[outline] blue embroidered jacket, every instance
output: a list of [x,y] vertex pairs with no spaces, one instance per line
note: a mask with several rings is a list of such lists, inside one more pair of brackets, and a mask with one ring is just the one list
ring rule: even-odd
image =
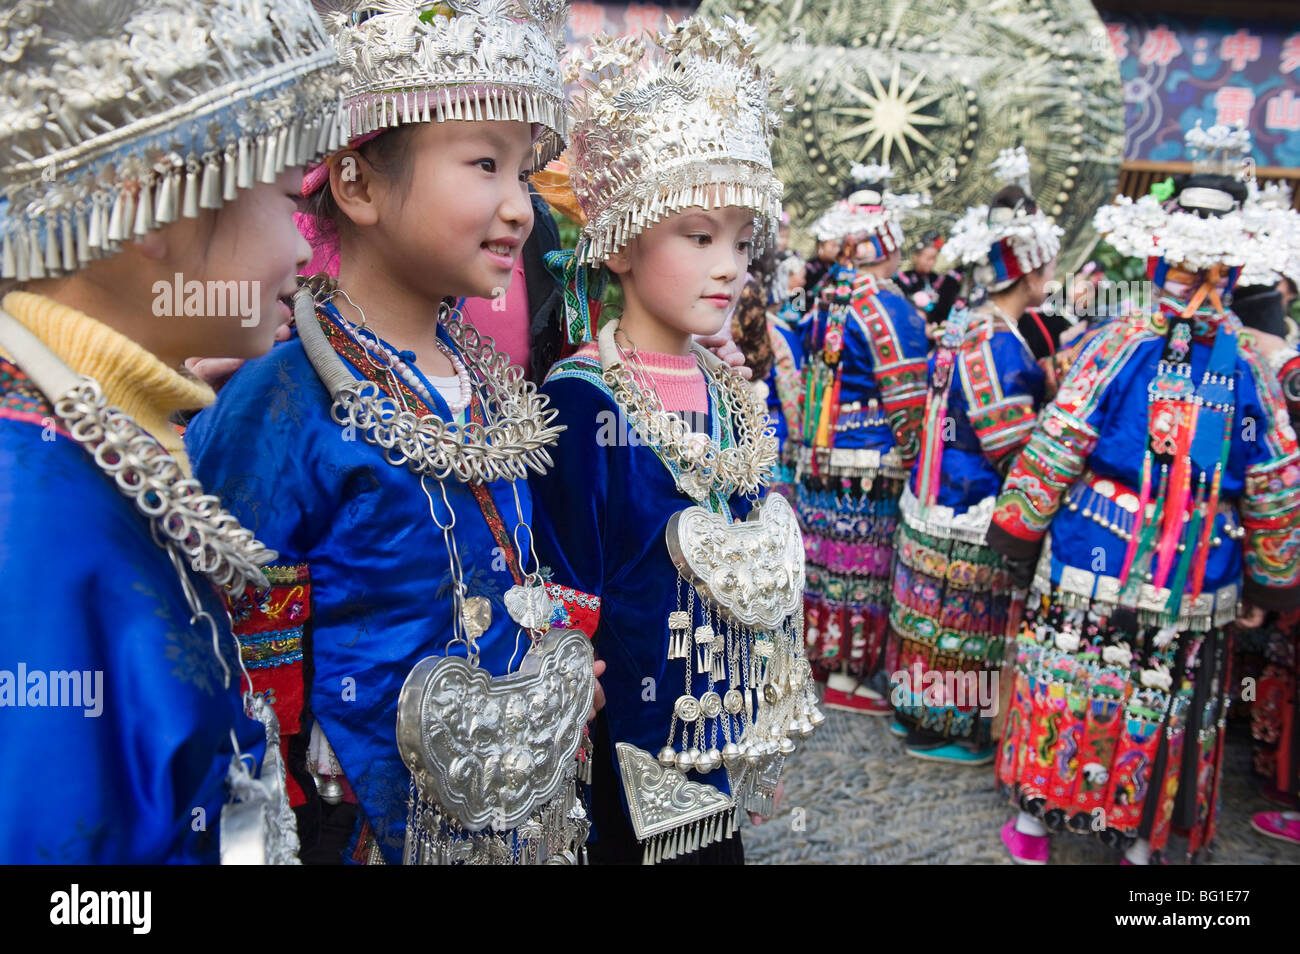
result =
[[[608,666],[602,678],[611,743],[610,750],[595,755],[617,765],[612,745],[626,741],[655,756],[667,741],[675,701],[685,690],[688,671],[696,696],[708,690],[706,679],[684,660],[667,660],[667,615],[678,607],[678,575],[667,550],[665,533],[670,517],[695,503],[676,488],[674,479],[652,448],[644,445],[602,381],[599,362],[592,357],[576,356],[556,364],[542,389],[558,412],[558,422],[567,425],[553,454],[556,466],[532,481],[537,504],[536,530],[539,558],[552,568],[556,582],[602,597],[600,618],[593,647]],[[733,516],[743,519],[751,509],[747,498],[733,497],[727,503]],[[725,771],[719,768],[702,779],[723,792],[729,792]],[[709,424],[714,440],[725,440],[716,409],[710,407]],[[594,803],[614,796],[595,787]],[[702,620],[697,606],[695,625]]]
[[[1032,557],[1048,530],[1052,532],[1047,571],[1052,585],[1105,602],[1114,602],[1115,583],[1126,559],[1127,542],[1123,534],[1133,527],[1148,441],[1148,389],[1166,346],[1161,315],[1139,314],[1107,326],[1084,348],[1008,475],[989,532],[989,542],[1011,557]],[[1233,617],[1238,596],[1261,607],[1282,609],[1300,601],[1300,455],[1275,375],[1240,338],[1234,363],[1235,410],[1220,495],[1223,505],[1215,517],[1199,607],[1189,607],[1192,615],[1220,623]],[[1191,382],[1201,382],[1219,328],[1240,329],[1237,317],[1198,311],[1190,353]],[[1159,616],[1166,594],[1149,593],[1137,605]],[[1198,546],[1183,533],[1185,546],[1191,551]],[[1174,314],[1182,303],[1161,304]]]
[[242,750],[260,761],[265,746],[262,726],[242,714],[237,661],[219,598],[206,578],[190,577],[195,589],[218,624],[224,671],[207,624],[191,624],[191,613],[170,558],[152,539],[150,524],[95,465],[83,448],[55,426],[52,409],[19,369],[0,359],[0,623],[0,756],[8,781],[0,798],[0,861],[7,863],[111,864],[214,863],[219,860],[219,815],[226,798],[225,778],[232,759],[231,730],[236,729]]
[[[285,567],[305,563],[310,575],[308,606],[281,636],[284,644],[300,646],[301,664],[290,654],[270,654],[256,662],[274,683],[273,669],[299,664],[307,681],[303,711],[280,715],[286,731],[310,732],[312,717],[321,724],[387,862],[401,862],[410,776],[398,753],[395,736],[398,695],[409,672],[424,657],[444,654],[452,634],[452,582],[445,539],[429,514],[431,505],[448,520],[436,480],[427,480],[433,503],[408,468],[386,463],[380,449],[332,421],[330,400],[296,335],[261,358],[246,363],[222,391],[217,404],[194,419],[185,437],[198,476],[266,545],[279,551]],[[468,486],[452,478],[442,485],[455,518],[455,536],[469,593],[491,600],[492,624],[479,639],[480,665],[494,676],[506,673],[513,655],[526,651],[527,641],[507,614],[502,597],[514,582],[498,544]],[[511,538],[519,521],[510,482],[490,484],[492,496]],[[518,482],[523,518],[530,521],[532,505],[527,484]],[[422,374],[421,381],[439,405],[433,411],[446,419],[451,412]],[[307,799],[315,797],[310,780],[299,782]],[[345,358],[345,366],[360,379],[360,371]]]
[[802,399],[802,386],[801,373],[804,359],[801,330],[787,323],[786,316],[799,317],[795,312],[783,309],[781,317],[768,319],[769,338],[773,353],[773,362],[765,382],[768,388],[767,403],[769,410],[769,421],[773,424],[779,448],[783,451],[793,426],[796,442],[801,419],[799,412]]
[[920,496],[920,481],[932,440],[943,442],[935,504],[959,515],[987,501],[986,513],[981,515],[985,526],[1002,483],[1002,477],[1014,456],[1029,438],[1046,395],[1046,374],[1018,334],[986,313],[959,312],[950,317],[942,348],[929,360],[930,373],[933,381],[937,364],[952,360],[946,410],[936,430],[924,434],[922,452],[912,472],[910,487],[914,495]]
[[[896,447],[901,460],[910,463],[918,451],[921,419],[924,410],[928,346],[924,318],[893,285],[841,265],[835,265],[823,286],[816,313],[808,323],[804,345],[807,370],[819,365],[829,329],[836,323],[835,313],[844,310],[843,335],[839,361],[841,379],[838,414],[832,447],[842,449],[868,449],[885,453]],[[805,408],[805,414],[817,414],[820,408]]]

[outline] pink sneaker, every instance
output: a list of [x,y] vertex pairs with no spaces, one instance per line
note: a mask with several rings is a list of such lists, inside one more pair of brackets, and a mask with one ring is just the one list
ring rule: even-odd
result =
[[1300,812],[1265,812],[1256,814],[1251,818],[1251,825],[1257,831],[1266,836],[1300,846]]
[[1014,863],[1028,865],[1043,865],[1047,863],[1050,845],[1049,837],[1029,835],[1015,830],[1016,819],[1012,818],[1001,828],[1001,838],[1011,855]]

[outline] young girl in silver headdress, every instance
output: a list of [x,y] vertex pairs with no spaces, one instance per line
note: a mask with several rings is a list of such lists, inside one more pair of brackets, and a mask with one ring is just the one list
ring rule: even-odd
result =
[[539,504],[538,545],[558,581],[602,598],[594,645],[606,664],[607,709],[594,725],[593,860],[603,863],[671,860],[739,863],[743,856],[733,828],[741,808],[770,815],[784,759],[818,721],[800,641],[803,555],[794,514],[783,496],[758,497],[773,473],[776,451],[763,400],[737,375],[692,342],[692,335],[717,332],[736,303],[752,249],[773,236],[781,189],[770,167],[768,76],[755,59],[749,28],[728,19],[718,26],[690,19],[651,40],[599,38],[582,71],[572,158],[575,187],[587,221],[572,265],[602,264],[620,279],[626,307],[571,358],[556,365],[543,388],[566,428],[557,445],[554,469],[533,480]]
[[[255,684],[274,692],[285,732],[292,799],[302,821],[304,860],[326,863],[482,862],[572,859],[586,838],[586,821],[573,784],[578,745],[595,690],[589,644],[581,634],[564,651],[586,655],[585,669],[546,685],[562,711],[529,711],[528,724],[546,730],[557,749],[502,752],[518,719],[501,720],[490,682],[530,667],[550,628],[573,627],[590,609],[586,595],[545,589],[529,531],[532,508],[525,475],[545,468],[557,429],[534,387],[446,304],[461,296],[500,297],[534,222],[526,178],[561,149],[566,125],[559,62],[564,5],[454,1],[442,4],[360,4],[327,20],[351,77],[345,103],[348,145],[303,180],[307,211],[339,252],[338,282],[317,281],[295,301],[296,336],[234,374],[215,409],[197,417],[186,435],[198,470],[282,557],[269,569],[271,596],[245,598],[234,609]],[[440,775],[438,740],[455,738],[455,777]],[[454,703],[441,710],[422,693],[449,672],[460,683],[434,696]],[[463,673],[452,667],[412,677],[418,663],[462,656]],[[532,796],[548,807],[532,830]],[[399,699],[426,699],[408,712]],[[502,801],[521,791],[519,805]]]

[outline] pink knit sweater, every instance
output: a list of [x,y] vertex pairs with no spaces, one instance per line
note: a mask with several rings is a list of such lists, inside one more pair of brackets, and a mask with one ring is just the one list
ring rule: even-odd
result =
[[[708,410],[708,392],[705,377],[694,356],[639,351],[635,354],[640,364],[634,369],[642,374],[638,375],[639,381],[648,376],[648,383],[655,389],[666,411],[687,412],[705,414]],[[597,346],[593,341],[581,347],[575,354],[587,357],[598,358]]]

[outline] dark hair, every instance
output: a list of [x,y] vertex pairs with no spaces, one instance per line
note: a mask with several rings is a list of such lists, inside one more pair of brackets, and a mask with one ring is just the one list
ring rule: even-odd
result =
[[867,190],[873,190],[882,194],[886,191],[886,183],[884,180],[876,181],[867,181],[859,182],[851,179],[845,183],[842,189],[841,198],[846,200],[856,192]]
[[766,289],[771,283],[777,264],[776,253],[774,247],[766,247],[761,255],[753,257],[749,265],[748,271],[759,283],[761,288]]
[[1246,326],[1282,337],[1286,335],[1285,313],[1282,304],[1282,293],[1274,286],[1239,286],[1233,291],[1231,299],[1231,309]]
[[[397,181],[404,188],[409,186],[414,166],[409,160],[409,143],[414,124],[407,124],[387,131],[360,146],[356,151],[381,175]],[[328,180],[305,200],[302,212],[312,219],[315,233],[311,238],[312,245],[318,249],[323,246],[337,253],[340,226],[346,218],[338,207]]]
[[[1174,175],[1175,197],[1176,202],[1184,190],[1190,188],[1201,188],[1221,191],[1230,194],[1239,205],[1247,200],[1248,192],[1246,185],[1234,176],[1208,173]],[[1224,212],[1206,209],[1185,209],[1204,218],[1222,216]]]
[[1023,209],[1025,214],[1032,215],[1038,213],[1038,207],[1032,198],[1024,189],[1017,185],[1008,185],[999,190],[993,197],[990,203],[990,213],[997,209]]

